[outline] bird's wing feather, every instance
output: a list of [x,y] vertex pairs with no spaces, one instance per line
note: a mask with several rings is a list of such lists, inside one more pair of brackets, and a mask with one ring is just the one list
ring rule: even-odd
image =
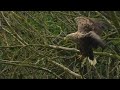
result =
[[90,27],[93,23],[93,21],[86,17],[78,17],[76,18],[75,19],[75,20],[78,26],[78,30],[79,32],[83,32],[85,30],[82,30],[86,27],[92,28]]
[[93,31],[91,31],[85,35],[85,38],[90,38],[90,43],[94,46],[95,45],[99,46],[98,45],[103,48],[104,48],[105,44],[102,39],[101,39],[99,35],[98,35]]

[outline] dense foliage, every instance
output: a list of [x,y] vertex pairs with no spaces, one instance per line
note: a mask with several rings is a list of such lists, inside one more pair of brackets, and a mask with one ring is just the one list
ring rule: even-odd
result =
[[[7,78],[8,79],[42,79],[54,79],[58,78],[67,79],[72,79],[76,78],[75,76],[63,69],[65,67],[70,70],[82,76],[82,78],[91,79],[115,79],[120,78],[120,64],[119,66],[120,60],[120,25],[120,12],[118,11],[64,11],[1,11],[0,14],[0,48],[0,78],[3,79]],[[90,65],[87,60],[85,63],[79,61],[78,55],[80,54],[69,50],[58,49],[49,47],[49,45],[61,46],[63,47],[72,48],[76,48],[76,47],[75,43],[71,42],[67,42],[62,39],[68,34],[76,31],[77,30],[77,26],[74,20],[74,18],[78,17],[79,16],[86,16],[88,17],[101,19],[105,22],[106,22],[107,27],[105,31],[103,32],[102,39],[104,39],[106,43],[106,48],[105,48],[102,53],[101,47],[93,51],[95,51],[95,58],[97,59],[97,63],[95,67],[90,66]],[[54,61],[59,64],[64,66],[63,67],[63,68],[58,66],[55,64],[50,62],[50,61]]]

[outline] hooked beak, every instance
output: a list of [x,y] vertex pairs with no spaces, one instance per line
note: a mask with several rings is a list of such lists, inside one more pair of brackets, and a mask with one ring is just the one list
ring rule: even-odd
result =
[[66,37],[64,37],[64,40],[66,40]]

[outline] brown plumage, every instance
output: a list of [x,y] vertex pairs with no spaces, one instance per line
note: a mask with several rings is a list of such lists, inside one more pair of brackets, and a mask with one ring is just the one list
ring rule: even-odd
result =
[[94,31],[96,34],[101,35],[102,33],[102,29],[106,28],[105,27],[105,26],[104,22],[101,21],[94,18],[82,17],[79,17],[75,18],[75,20],[78,26],[78,31],[84,33],[86,33],[90,31]]
[[67,39],[71,39],[77,43],[78,49],[79,49],[82,56],[85,57],[89,57],[90,60],[94,60],[93,48],[97,48],[99,46],[103,48],[105,45],[103,41],[100,37],[100,36],[102,33],[102,29],[104,28],[104,24],[100,21],[97,21],[97,20],[93,18],[82,17],[78,17],[76,18],[75,19],[75,20],[78,26],[78,31],[74,33],[69,34],[64,38]]

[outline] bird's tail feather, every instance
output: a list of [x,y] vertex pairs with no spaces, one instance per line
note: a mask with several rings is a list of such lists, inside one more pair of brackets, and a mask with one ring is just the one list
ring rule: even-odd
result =
[[91,60],[88,58],[89,63],[93,66],[95,66],[97,62],[96,59],[92,60]]

